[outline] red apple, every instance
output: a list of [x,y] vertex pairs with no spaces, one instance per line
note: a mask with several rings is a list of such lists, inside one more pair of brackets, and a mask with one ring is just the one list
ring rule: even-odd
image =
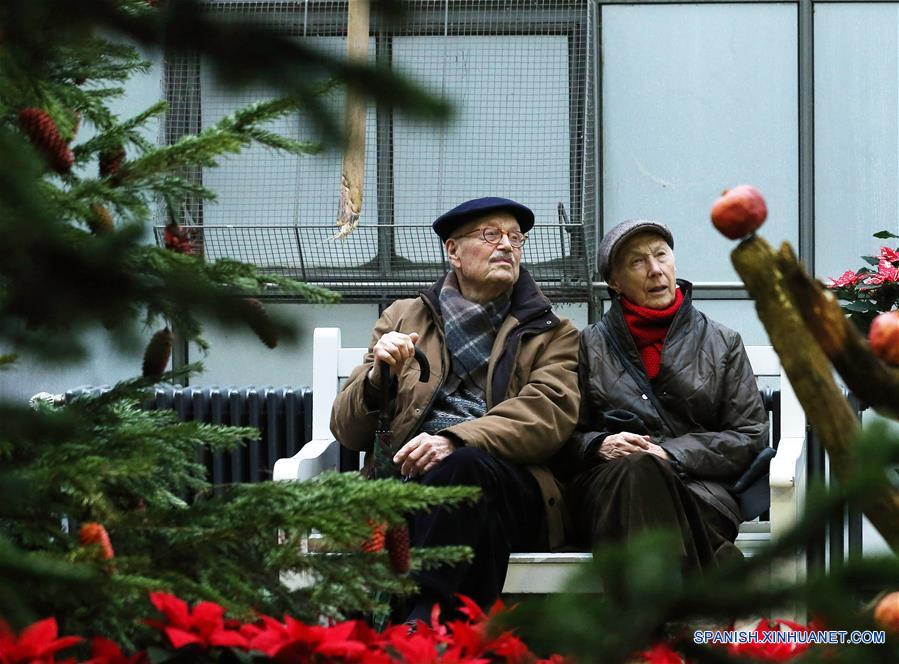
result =
[[894,365],[899,365],[899,311],[892,311],[880,314],[873,320],[869,330],[869,343],[874,354],[887,363]]
[[883,597],[876,606],[874,612],[874,620],[877,625],[887,631],[895,634],[899,634],[899,592],[891,592]]
[[738,239],[745,236],[759,228],[767,217],[767,209],[765,201],[759,190],[750,185],[739,185],[723,192],[721,196],[714,203],[711,209],[711,219],[715,227],[726,237],[730,239]]

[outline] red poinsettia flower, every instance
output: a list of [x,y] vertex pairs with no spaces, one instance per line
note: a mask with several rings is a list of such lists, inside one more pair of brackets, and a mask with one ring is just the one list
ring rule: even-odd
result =
[[881,247],[880,256],[881,259],[891,262],[891,263],[899,261],[899,250],[895,250],[885,246]]
[[680,654],[675,651],[666,643],[659,643],[654,645],[651,649],[639,653],[640,661],[649,664],[684,664],[685,660]]
[[881,285],[892,282],[899,282],[899,268],[895,268],[888,260],[880,259],[877,272],[867,276],[866,283],[874,285]]
[[148,660],[146,653],[142,651],[130,656],[125,656],[118,645],[112,641],[103,637],[96,637],[91,641],[92,649],[92,657],[81,664],[145,664]]
[[42,664],[54,662],[55,654],[59,651],[81,642],[83,638],[75,636],[63,637],[58,637],[58,625],[55,618],[47,618],[25,628],[18,637],[4,621],[0,620],[0,661],[4,664]]
[[227,629],[224,623],[224,608],[212,602],[200,602],[191,610],[185,602],[173,595],[162,592],[154,592],[150,594],[151,603],[169,620],[168,624],[157,621],[146,621],[151,625],[163,631],[169,639],[172,646],[177,649],[193,644],[205,647],[232,647],[246,650],[248,646],[247,638],[238,630]]
[[391,631],[389,643],[385,644],[389,649],[397,653],[401,657],[400,661],[424,664],[432,664],[438,662],[440,656],[435,640],[417,632],[409,635],[408,630],[397,629]]
[[851,287],[860,281],[864,275],[860,275],[848,269],[843,275],[836,279],[830,278],[831,283],[829,287],[834,288]]
[[359,621],[346,621],[327,627],[307,625],[286,615],[284,624],[268,616],[260,616],[261,626],[243,631],[248,636],[248,649],[263,653],[277,662],[288,662],[305,661],[315,655],[331,658],[336,658],[349,662],[361,662],[369,651],[368,643],[374,641],[375,633]]
[[[755,642],[734,644],[728,646],[729,652],[736,655],[752,657],[762,661],[783,662],[793,659],[808,649],[810,644],[804,643],[765,643],[758,637]],[[786,631],[809,631],[809,627],[788,620],[775,620],[769,621],[764,619],[759,621],[754,632],[760,637],[763,633]]]

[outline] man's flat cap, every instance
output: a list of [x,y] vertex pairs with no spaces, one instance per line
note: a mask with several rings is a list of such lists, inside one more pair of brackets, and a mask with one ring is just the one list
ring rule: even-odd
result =
[[660,235],[673,250],[674,244],[673,236],[667,225],[658,221],[642,219],[635,219],[621,222],[608,231],[603,237],[598,248],[598,259],[600,272],[604,280],[608,281],[614,262],[616,252],[630,237],[643,232],[651,232]]
[[457,229],[473,219],[494,212],[505,211],[515,217],[523,234],[528,231],[534,226],[534,213],[527,207],[513,200],[497,197],[485,197],[467,201],[446,212],[434,221],[432,227],[442,241],[446,241],[452,234]]

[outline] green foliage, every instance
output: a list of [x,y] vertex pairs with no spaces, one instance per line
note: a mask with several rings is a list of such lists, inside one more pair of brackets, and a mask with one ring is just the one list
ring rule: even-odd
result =
[[[274,615],[286,612],[314,621],[320,614],[340,616],[349,611],[370,611],[381,608],[374,593],[409,593],[414,584],[392,573],[385,554],[363,554],[360,545],[370,534],[367,520],[401,522],[404,514],[438,503],[449,506],[477,496],[472,488],[435,489],[391,480],[369,481],[354,473],[325,475],[311,482],[242,484],[212,487],[206,480],[200,452],[230,450],[259,435],[255,429],[180,422],[172,411],[141,410],[134,395],[123,398],[135,385],[125,385],[102,397],[77,399],[65,408],[44,404],[38,410],[49,416],[65,414],[81,425],[67,428],[64,438],[45,436],[18,439],[5,453],[0,506],[0,555],[14,544],[23,553],[0,560],[13,617],[56,615],[69,632],[106,635],[132,644],[142,636],[137,619],[145,613],[148,590],[168,590],[192,601],[207,599],[226,605],[236,616],[251,617],[255,609]],[[101,522],[108,531],[116,554],[112,561],[99,561],[77,541],[78,528],[85,522]],[[34,574],[20,579],[19,570],[41,562],[61,571],[68,580],[84,580],[76,592],[59,594],[59,583],[35,583]],[[418,565],[464,559],[469,553],[458,548],[414,553]],[[316,583],[293,591],[281,583],[281,573],[306,574]],[[313,556],[304,553],[309,532],[316,532],[321,551]]]
[[[54,358],[78,358],[86,353],[77,335],[59,334],[99,319],[109,328],[127,328],[140,318],[152,326],[165,317],[180,333],[202,345],[200,320],[205,315],[233,325],[247,322],[232,299],[273,289],[314,302],[335,302],[334,293],[291,280],[260,275],[254,267],[226,261],[206,265],[202,258],[145,245],[143,225],[152,219],[160,199],[175,218],[189,200],[214,198],[214,193],[181,175],[187,167],[215,167],[219,156],[236,153],[254,143],[298,154],[313,154],[321,148],[317,143],[285,139],[265,128],[271,121],[297,111],[305,100],[292,97],[257,103],[226,117],[196,136],[188,135],[169,146],[151,146],[141,134],[147,122],[166,111],[162,102],[130,119],[118,120],[106,106],[123,88],[101,87],[104,81],[122,82],[129,74],[146,68],[134,49],[95,36],[50,49],[43,65],[44,79],[27,69],[30,61],[13,47],[0,52],[0,88],[3,92],[0,108],[0,144],[10,159],[0,178],[0,231],[14,240],[0,250],[0,341],[13,349]],[[17,129],[17,110],[33,104],[49,112],[63,136],[75,135],[75,117],[95,125],[96,135],[73,149],[77,171],[63,176],[46,177],[41,157]],[[131,158],[114,173],[89,178],[85,173],[101,152],[126,147]],[[104,206],[118,222],[115,232],[92,235],[96,206]],[[281,322],[278,328],[288,340],[296,331]],[[316,92],[323,95],[333,84],[321,84]],[[90,87],[74,82],[88,78]]]
[[[215,194],[190,175],[254,144],[299,155],[315,155],[321,140],[341,137],[325,97],[337,82],[427,116],[445,115],[446,106],[391,73],[321,53],[267,26],[228,19],[193,1],[166,2],[157,10],[142,0],[8,0],[0,8],[0,234],[0,370],[20,356],[62,363],[87,354],[80,332],[102,325],[115,340],[133,337],[139,325],[170,325],[202,346],[201,319],[241,325],[289,339],[295,328],[276,320],[269,324],[256,306],[234,306],[249,296],[272,291],[312,302],[335,302],[334,293],[288,279],[260,274],[255,267],[224,259],[208,264],[200,256],[147,245],[147,224],[160,217],[175,220],[198,199],[213,200]],[[435,490],[394,482],[369,482],[354,474],[325,477],[312,483],[209,486],[200,455],[233,448],[258,435],[252,430],[178,421],[172,413],[139,408],[150,379],[134,379],[98,397],[81,399],[67,405],[38,404],[34,410],[0,401],[0,616],[16,627],[55,614],[64,632],[111,637],[127,647],[141,640],[148,590],[170,590],[190,601],[211,599],[248,618],[254,610],[309,618],[380,609],[388,592],[408,592],[413,584],[391,572],[385,554],[360,554],[367,518],[398,523],[410,510],[473,498],[471,490]],[[146,139],[147,124],[165,115],[165,103],[158,103],[130,118],[119,118],[109,109],[130,75],[148,69],[132,44],[198,54],[234,84],[260,79],[283,92],[283,98],[256,103],[195,134],[161,147]],[[303,142],[272,132],[272,120],[303,112],[316,121],[319,134]],[[62,142],[26,136],[18,114],[30,106],[48,113]],[[100,548],[79,543],[80,526],[95,521],[107,528],[116,555],[110,561],[99,558]],[[416,566],[464,559],[471,552],[453,548],[413,553]],[[48,170],[47,145],[57,150],[72,150],[74,170],[61,174]],[[282,584],[281,573],[305,574],[314,583],[292,588]],[[328,550],[311,556],[303,550],[313,529]],[[100,172],[98,162],[124,150],[123,162]],[[81,127],[88,125],[94,134],[85,140]],[[104,228],[106,210],[114,227]]]

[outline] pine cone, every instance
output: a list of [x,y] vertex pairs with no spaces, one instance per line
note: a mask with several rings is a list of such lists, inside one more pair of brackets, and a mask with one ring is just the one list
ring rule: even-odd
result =
[[20,125],[24,133],[28,136],[32,143],[45,157],[53,170],[61,174],[68,173],[71,169],[74,162],[74,156],[67,143],[60,134],[56,124],[50,116],[43,110],[32,107],[26,107],[19,112]]
[[114,223],[111,215],[107,208],[97,202],[90,205],[91,214],[87,220],[89,226],[92,232],[97,235],[114,231]]
[[99,156],[99,176],[105,177],[117,175],[125,159],[127,153],[122,145],[102,151]]
[[391,567],[396,574],[405,574],[409,571],[411,564],[410,538],[407,524],[402,524],[397,526],[392,526],[387,530],[386,539],[386,546],[388,551]]
[[378,553],[384,550],[385,544],[386,526],[383,522],[379,523],[369,519],[368,524],[371,530],[371,536],[363,542],[361,549],[364,553]]
[[195,249],[193,244],[190,239],[188,231],[175,223],[170,223],[165,227],[164,234],[164,243],[166,248],[177,253],[192,255]]
[[144,354],[142,371],[144,377],[157,378],[161,376],[165,371],[168,365],[171,355],[173,343],[173,335],[167,326],[154,334],[147,346]]
[[102,524],[95,522],[86,522],[81,527],[79,531],[79,543],[84,546],[98,545],[101,559],[105,560],[109,560],[114,557],[114,553],[109,536],[105,528]]
[[242,301],[243,316],[246,322],[264,344],[271,349],[275,348],[278,344],[278,333],[275,325],[266,312],[263,304],[258,300],[254,298],[247,298]]

